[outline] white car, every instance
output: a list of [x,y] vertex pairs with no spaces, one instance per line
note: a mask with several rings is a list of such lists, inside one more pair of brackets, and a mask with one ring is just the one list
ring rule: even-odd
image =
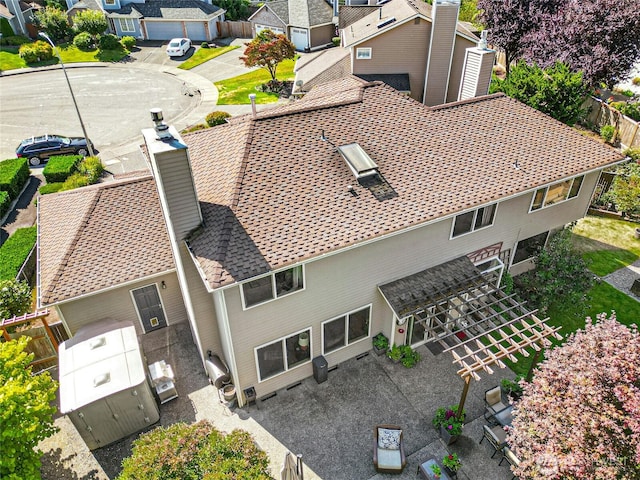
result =
[[176,56],[183,56],[188,52],[191,47],[191,41],[186,38],[175,38],[170,40],[166,50],[168,55],[171,57]]

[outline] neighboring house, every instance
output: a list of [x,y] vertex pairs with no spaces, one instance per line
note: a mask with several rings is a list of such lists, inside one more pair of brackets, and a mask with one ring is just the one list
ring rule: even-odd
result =
[[178,322],[189,321],[203,364],[210,350],[227,360],[238,393],[253,387],[259,398],[312,376],[314,359],[323,355],[330,368],[371,350],[371,337],[382,331],[396,344],[422,345],[455,328],[473,328],[479,321],[469,303],[488,309],[509,301],[498,287],[503,270],[516,274],[529,268],[536,248],[545,244],[550,232],[584,216],[602,170],[624,160],[616,151],[511,98],[498,94],[429,108],[384,84],[351,76],[317,87],[297,102],[230,120],[227,124],[179,137],[177,130],[162,125],[142,131],[152,173],[46,196],[39,200],[38,306],[55,308],[71,335],[85,324],[108,318],[136,321],[139,334]]
[[332,45],[332,39],[336,32],[332,5],[325,0],[276,0],[266,2],[249,18],[255,36],[263,30],[269,29],[276,33],[285,35],[294,45],[297,51],[307,51]]
[[30,36],[33,37],[37,36],[37,31],[33,25],[34,19],[34,13],[42,7],[36,3],[29,3],[19,0],[0,0],[0,17],[5,18],[8,22],[16,35]]
[[216,22],[225,20],[225,11],[207,1],[199,0],[82,0],[66,0],[69,11],[77,10],[79,2],[82,8],[94,8],[94,4],[98,2],[99,8],[104,11],[109,23],[110,30],[118,36],[131,36],[144,40],[165,40],[182,37],[189,38],[193,41],[206,41],[217,38],[218,34]]
[[391,0],[380,4],[372,13],[370,6],[348,7],[341,11],[341,48],[317,53],[315,58],[301,58],[295,68],[294,94],[303,94],[330,78],[339,78],[346,71],[367,80],[382,80],[402,91],[408,91],[412,98],[431,106],[487,94],[496,53],[486,47],[486,42],[475,36],[466,25],[458,21],[459,1],[434,0],[434,7],[420,0]]

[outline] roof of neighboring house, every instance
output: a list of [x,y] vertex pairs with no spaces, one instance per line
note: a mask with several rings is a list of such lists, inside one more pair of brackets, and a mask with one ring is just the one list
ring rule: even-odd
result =
[[102,3],[97,0],[80,0],[71,7],[68,11],[69,12],[86,9],[91,10],[102,11]]
[[[517,101],[500,94],[429,108],[379,82],[369,83],[351,76],[316,87],[298,102],[234,119],[231,123],[185,135],[204,220],[204,228],[188,242],[211,288],[216,288],[431,221],[540,187],[549,183],[619,162],[623,158],[617,151],[585,137],[569,127]],[[360,185],[335,147],[356,142],[372,157],[386,183],[386,195],[381,197],[374,188]],[[347,186],[354,186],[357,197],[350,193]],[[328,141],[321,140],[323,131]]]
[[362,6],[349,6],[345,5],[340,7],[339,12],[339,19],[338,28],[341,29],[345,28],[351,24],[378,10],[379,6],[360,5]]
[[200,0],[146,0],[146,3],[130,3],[119,9],[106,12],[107,16],[119,16],[135,14],[137,12],[145,18],[158,18],[170,20],[204,20],[213,18],[224,13],[223,9]]
[[[390,30],[401,24],[418,17],[432,20],[432,6],[420,0],[390,0],[379,7],[378,11],[371,13],[365,17],[351,24],[343,32],[344,47],[349,47]],[[456,30],[458,34],[463,36],[472,41],[476,41],[479,39],[463,24],[458,22]],[[378,23],[394,18],[396,20],[378,29]]]
[[[317,85],[342,78],[350,74],[351,70],[350,52],[346,49],[335,47],[302,56],[298,59],[295,65],[296,76],[292,93],[308,92],[313,87]],[[296,84],[299,80],[303,82],[301,87]]]
[[[0,16],[5,18],[10,19],[14,18],[14,15],[9,9],[6,5],[6,1],[0,1]],[[19,4],[21,11],[24,13],[30,10],[35,9],[37,10],[41,8],[38,4],[32,3],[28,3],[20,0]]]
[[312,27],[332,23],[333,19],[333,10],[326,0],[277,0],[267,2],[249,18],[250,22],[262,9],[269,9],[286,25],[295,27],[312,28]]
[[105,183],[60,193],[41,196],[38,203],[39,224],[40,304],[48,305],[170,270],[175,266],[155,184],[153,179],[147,172],[138,177]]
[[14,16],[8,9],[4,4],[5,3],[0,3],[0,17],[3,17],[7,19],[11,19],[15,17]]

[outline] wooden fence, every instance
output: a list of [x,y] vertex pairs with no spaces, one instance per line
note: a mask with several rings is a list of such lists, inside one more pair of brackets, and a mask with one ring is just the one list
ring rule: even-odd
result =
[[219,37],[224,38],[228,37],[241,38],[253,38],[253,34],[252,29],[251,22],[245,21],[226,21],[222,22],[217,22],[217,28]]
[[639,123],[623,115],[605,102],[595,97],[589,97],[584,106],[588,109],[587,122],[600,128],[605,125],[612,125],[617,128],[621,144],[627,147],[640,147],[640,130]]

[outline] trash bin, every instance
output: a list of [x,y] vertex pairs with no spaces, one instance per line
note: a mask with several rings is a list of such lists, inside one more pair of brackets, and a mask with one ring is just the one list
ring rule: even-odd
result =
[[317,356],[312,361],[313,373],[314,379],[318,382],[316,383],[321,383],[326,381],[328,377],[328,363],[323,356]]

